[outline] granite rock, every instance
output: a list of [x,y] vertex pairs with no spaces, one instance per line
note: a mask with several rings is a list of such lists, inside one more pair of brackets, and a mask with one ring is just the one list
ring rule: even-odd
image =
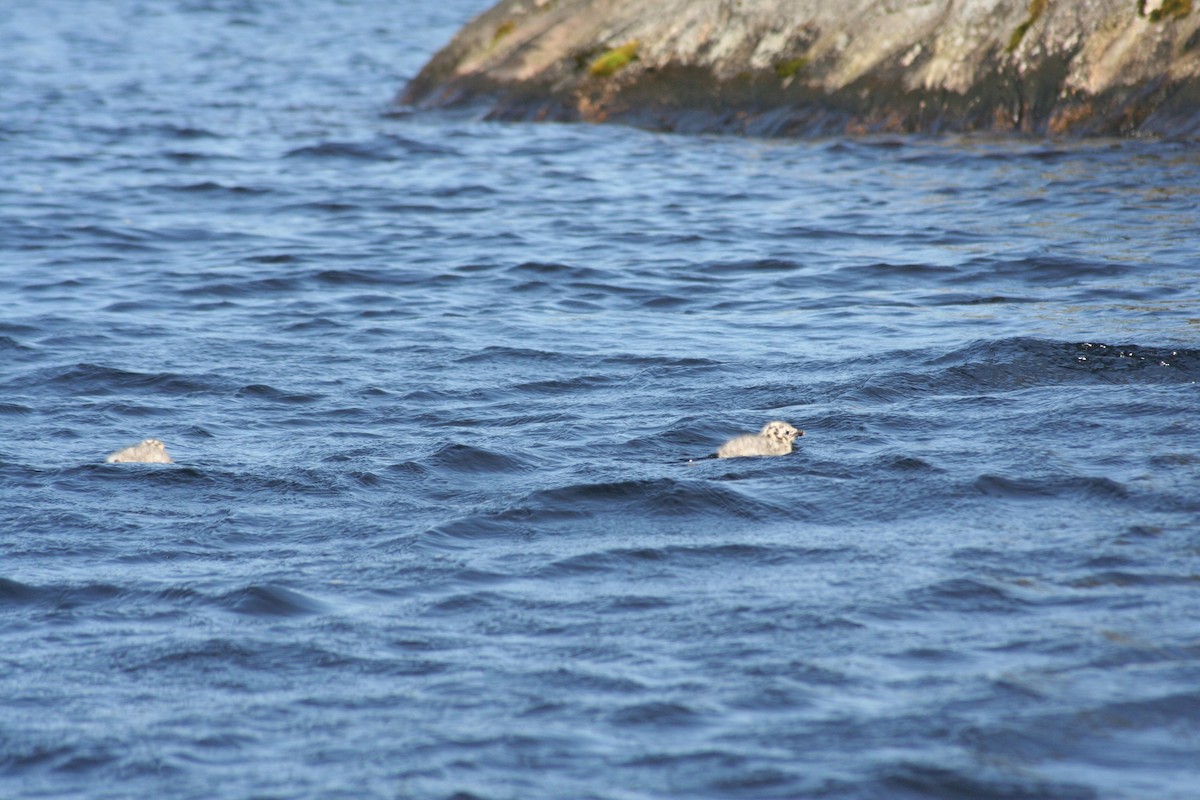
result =
[[511,120],[618,121],[659,129],[777,135],[889,132],[1012,131],[1040,134],[1195,136],[1200,129],[1200,15],[1193,13],[1191,0],[851,0],[835,3],[818,0],[503,0],[465,26],[406,86],[397,103],[424,108],[479,104],[490,118]]

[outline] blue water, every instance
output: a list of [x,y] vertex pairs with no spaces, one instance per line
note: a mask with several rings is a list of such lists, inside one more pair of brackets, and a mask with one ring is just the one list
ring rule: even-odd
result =
[[[914,138],[771,141],[673,136],[617,127],[489,124],[474,110],[415,116],[389,106],[406,79],[486,1],[78,0],[0,8],[0,693],[0,798],[31,798],[1194,798],[1200,763],[1200,146],[1177,142]],[[773,418],[807,429],[791,457],[687,462]],[[175,465],[103,464],[107,453],[152,435],[165,440]]]

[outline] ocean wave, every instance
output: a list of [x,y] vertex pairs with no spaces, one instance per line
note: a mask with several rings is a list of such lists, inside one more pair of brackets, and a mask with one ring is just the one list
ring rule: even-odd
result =
[[1016,478],[989,474],[985,474],[976,479],[972,485],[980,493],[991,496],[1011,499],[1076,498],[1087,500],[1123,500],[1129,496],[1129,489],[1121,483],[1107,477],[1076,475],[1048,475],[1037,477]]
[[329,141],[291,149],[284,156],[288,158],[326,159],[345,159],[375,161],[392,161],[415,155],[426,156],[451,156],[459,153],[455,149],[441,144],[434,144],[394,134],[389,134],[362,141]]
[[1155,384],[1191,383],[1200,379],[1200,350],[1168,346],[1111,345],[1091,342],[1066,342],[1016,337],[1004,339],[978,341],[949,351],[896,351],[873,357],[881,369],[848,391],[853,395],[872,402],[894,402],[913,397],[938,393],[996,394],[1040,387],[1072,385]]
[[328,610],[328,606],[316,598],[282,586],[266,584],[268,585],[253,585],[224,594],[219,598],[219,603],[226,608],[237,613],[255,617],[304,616],[323,613]]
[[713,516],[749,519],[771,519],[786,518],[795,514],[796,509],[789,509],[752,496],[728,484],[716,485],[709,481],[659,478],[597,483],[584,483],[537,491],[525,497],[519,506],[541,512],[563,509],[573,510],[586,509],[594,513],[600,510],[634,512],[664,517]]
[[1040,800],[1051,797],[1063,800],[1094,800],[1098,796],[1089,785],[1034,776],[1013,775],[1002,769],[986,770],[981,774],[975,770],[960,770],[936,764],[902,761],[881,768],[877,772],[878,790],[888,797],[957,800],[964,798],[1003,797],[1015,800]]
[[533,465],[528,462],[512,456],[480,447],[462,444],[447,444],[428,457],[422,460],[421,464],[436,470],[457,473],[520,473],[530,470]]
[[169,372],[162,373],[133,371],[91,363],[78,363],[70,366],[43,368],[27,379],[26,385],[43,385],[67,392],[85,395],[112,395],[151,390],[169,395],[184,395],[211,391],[221,385],[220,381],[210,376],[189,375]]
[[[833,548],[801,547],[782,545],[714,544],[635,548],[623,548],[578,554],[546,565],[537,573],[539,577],[549,578],[598,573],[627,574],[647,569],[683,574],[696,570],[715,569],[728,569],[734,567],[776,566],[791,563],[809,564],[852,557],[854,548]],[[668,598],[659,598],[654,604],[670,603]]]

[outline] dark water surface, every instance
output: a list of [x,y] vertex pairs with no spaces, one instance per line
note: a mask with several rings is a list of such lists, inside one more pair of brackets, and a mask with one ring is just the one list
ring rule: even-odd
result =
[[[0,798],[1194,798],[1200,772],[1200,147],[1183,143],[888,139],[794,142],[667,136],[616,127],[492,125],[467,116],[387,114],[392,94],[485,0],[371,2],[300,0],[81,0],[4,6],[0,14],[0,662]],[[726,438],[779,417],[809,431],[789,458],[698,461]],[[166,440],[175,465],[104,465],[105,454],[150,435]]]

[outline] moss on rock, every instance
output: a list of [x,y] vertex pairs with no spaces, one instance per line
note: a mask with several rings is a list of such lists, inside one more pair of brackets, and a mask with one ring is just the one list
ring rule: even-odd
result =
[[778,62],[774,66],[775,75],[784,80],[792,78],[809,64],[809,59],[806,57],[797,57]]
[[1157,9],[1151,12],[1148,17],[1149,21],[1156,23],[1171,18],[1179,18],[1190,14],[1192,10],[1192,4],[1191,0],[1163,0],[1162,5]]
[[1030,0],[1028,17],[1015,29],[1011,37],[1006,48],[1006,52],[1011,53],[1017,49],[1024,37],[1030,27],[1035,23],[1045,10],[1046,6],[1047,0]]
[[509,18],[498,26],[492,38],[492,45],[496,44],[509,35],[516,29],[516,22]]
[[594,77],[607,77],[615,74],[627,66],[638,57],[639,40],[631,40],[623,45],[609,50],[592,61],[588,68],[588,74]]

